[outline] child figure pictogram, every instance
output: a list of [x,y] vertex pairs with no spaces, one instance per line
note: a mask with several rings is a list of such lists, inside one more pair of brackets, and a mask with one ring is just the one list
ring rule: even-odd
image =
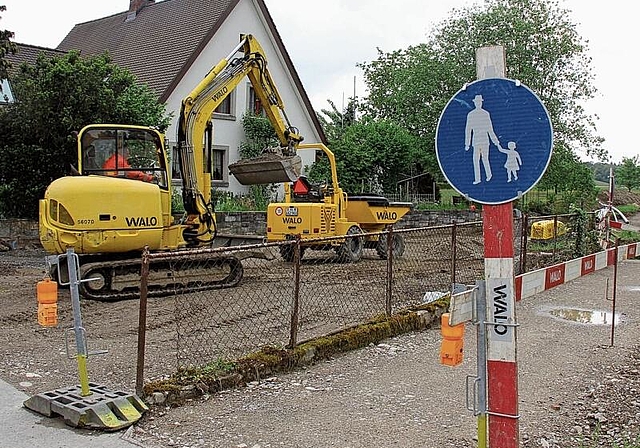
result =
[[522,161],[519,154],[516,150],[516,142],[511,141],[507,145],[508,149],[498,148],[499,151],[507,155],[507,159],[504,165],[507,172],[507,182],[512,182],[512,176],[516,180],[518,179],[517,172],[522,164]]

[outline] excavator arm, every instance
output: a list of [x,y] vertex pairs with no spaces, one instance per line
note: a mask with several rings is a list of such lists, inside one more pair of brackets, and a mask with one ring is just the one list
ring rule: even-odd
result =
[[238,164],[232,172],[242,184],[252,184],[294,181],[300,173],[301,161],[295,150],[303,139],[296,128],[291,126],[285,112],[282,100],[268,69],[264,51],[252,35],[241,35],[240,42],[227,57],[221,60],[183,100],[178,125],[178,149],[183,186],[182,194],[184,206],[188,216],[187,222],[194,230],[185,236],[196,246],[215,236],[215,224],[211,199],[211,147],[206,147],[204,136],[214,111],[244,78],[248,77],[276,133],[282,147],[267,154],[262,159]]

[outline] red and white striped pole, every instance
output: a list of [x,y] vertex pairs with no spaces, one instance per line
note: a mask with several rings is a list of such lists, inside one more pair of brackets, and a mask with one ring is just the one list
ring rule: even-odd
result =
[[[519,444],[518,399],[518,377],[516,353],[516,324],[515,309],[513,247],[513,213],[512,203],[483,206],[483,224],[487,318],[487,399],[489,422],[489,448],[517,448]],[[506,67],[504,47],[499,46],[479,48],[476,53],[476,63],[478,79],[505,77]]]
[[514,283],[512,203],[483,206],[483,221],[487,315],[487,398],[489,421],[489,448],[517,448],[519,444],[518,415],[518,377],[516,353],[516,329]]

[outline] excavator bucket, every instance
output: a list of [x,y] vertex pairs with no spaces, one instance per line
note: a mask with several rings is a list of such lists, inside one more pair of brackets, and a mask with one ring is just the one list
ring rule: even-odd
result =
[[239,182],[244,185],[249,185],[290,182],[297,180],[301,173],[302,167],[302,161],[299,155],[289,156],[282,156],[278,154],[270,153],[266,153],[254,158],[243,159],[229,165],[230,173],[234,175]]

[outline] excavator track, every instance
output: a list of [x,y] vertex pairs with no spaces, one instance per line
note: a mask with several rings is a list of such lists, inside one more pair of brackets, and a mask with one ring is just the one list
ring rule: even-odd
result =
[[[150,270],[148,280],[148,297],[160,297],[178,293],[183,294],[198,291],[235,287],[241,281],[243,274],[243,267],[240,259],[236,257],[227,255],[200,261],[194,261],[186,270],[183,264],[172,263],[168,261],[158,261],[150,264]],[[140,285],[141,259],[129,259],[86,263],[81,266],[81,278],[85,280],[79,286],[80,294],[87,299],[110,302],[132,299],[138,299],[140,295]]]

